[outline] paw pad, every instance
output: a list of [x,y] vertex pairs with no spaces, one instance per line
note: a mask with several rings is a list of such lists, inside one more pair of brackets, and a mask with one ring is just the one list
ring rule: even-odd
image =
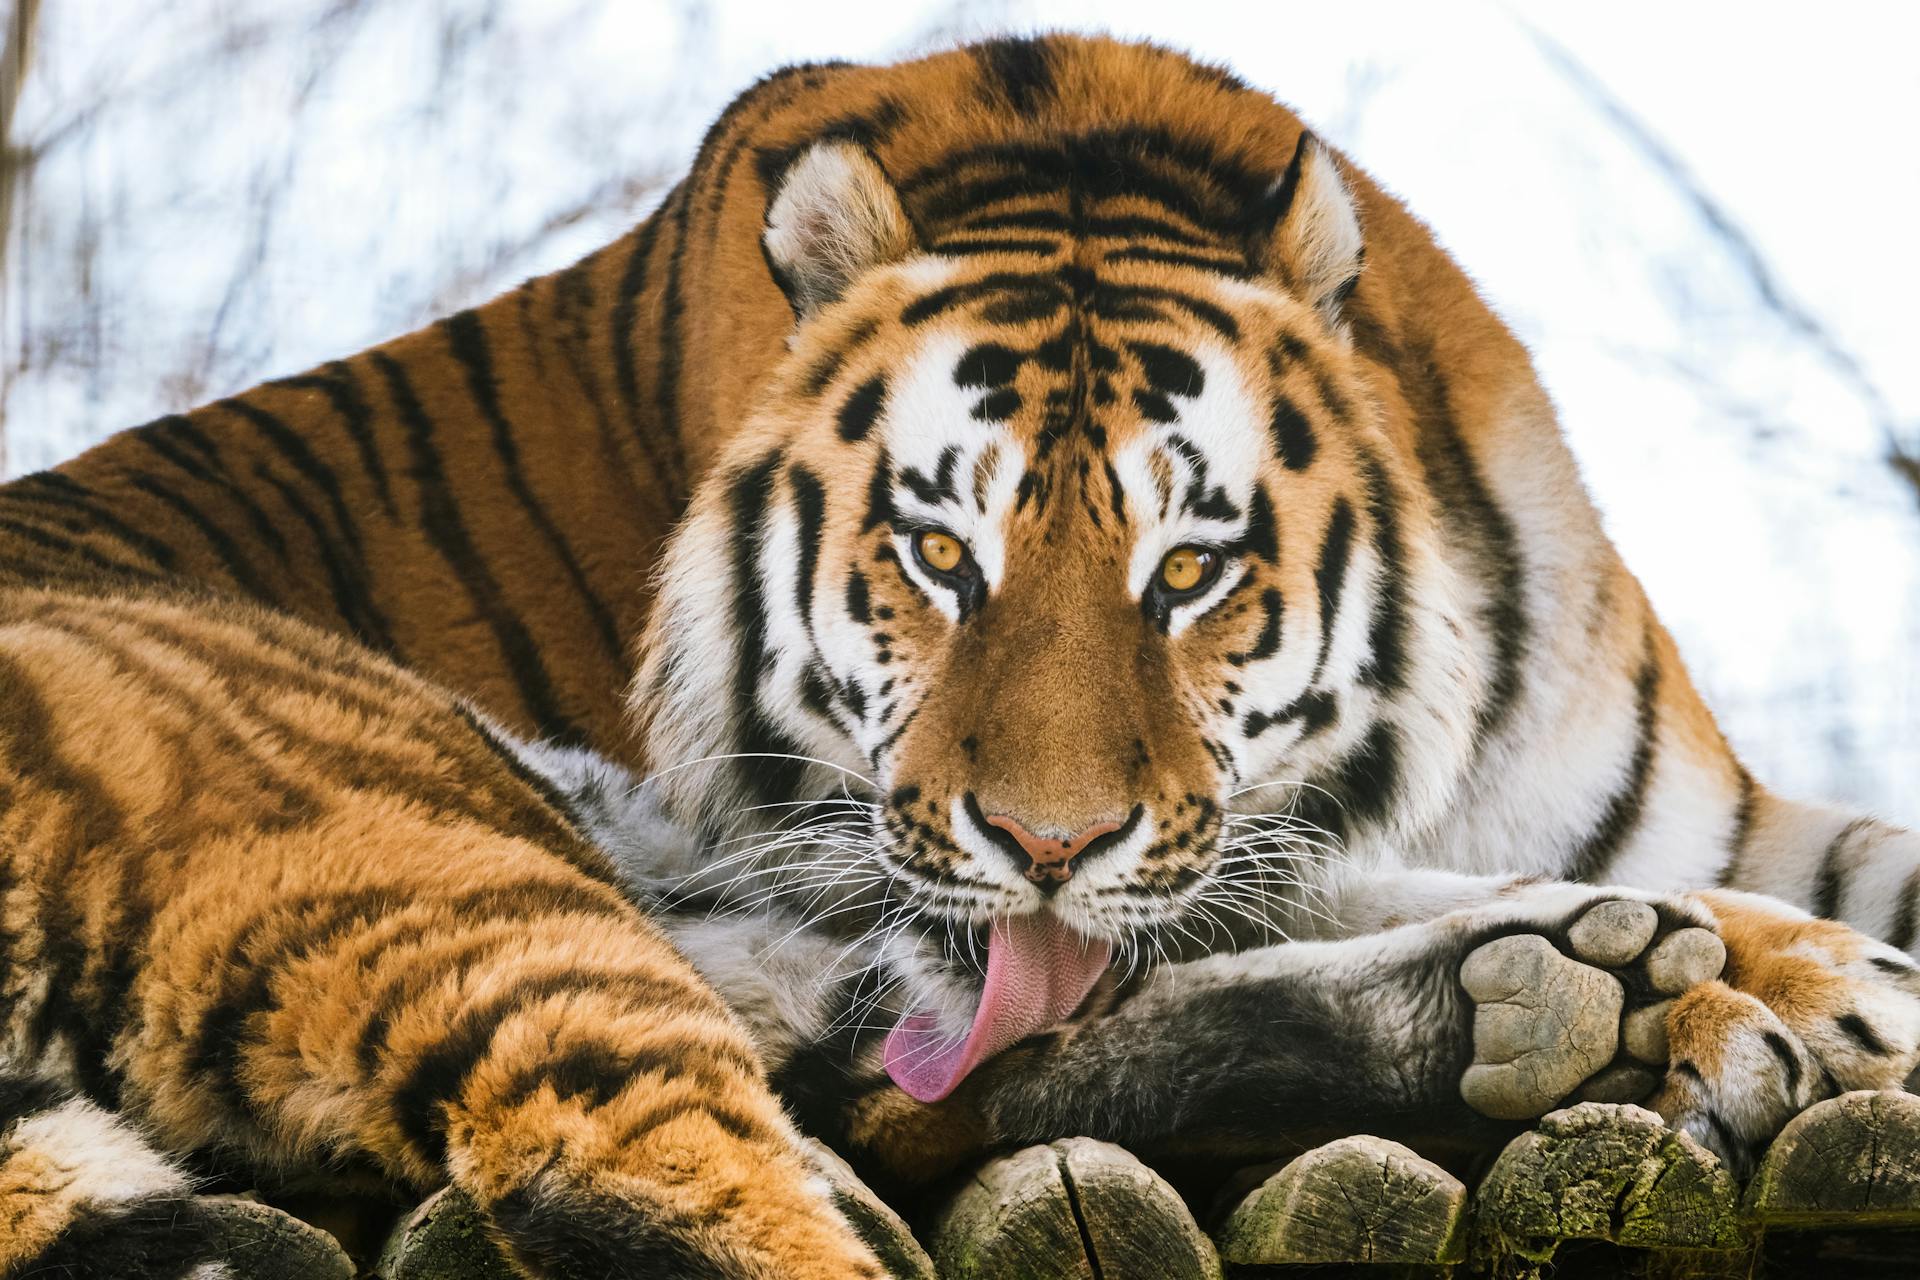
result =
[[1658,926],[1658,915],[1652,907],[1644,902],[1621,900],[1601,903],[1585,913],[1569,930],[1569,942],[1577,956],[1592,963],[1609,966],[1625,965],[1641,954],[1652,940]]
[[1545,936],[1518,934],[1491,942],[1472,952],[1460,970],[1461,983],[1477,1004],[1474,1016],[1475,1061],[1461,1079],[1462,1097],[1476,1110],[1499,1119],[1523,1119],[1539,1115],[1607,1065],[1615,1054],[1624,995],[1621,984],[1608,973],[1562,955]]
[[1460,982],[1473,1002],[1473,1061],[1460,1080],[1463,1099],[1478,1112],[1500,1119],[1534,1118],[1570,1099],[1614,1103],[1638,1102],[1657,1089],[1668,1055],[1667,1000],[1628,1010],[1628,1000],[1675,995],[1719,975],[1726,960],[1725,945],[1712,930],[1665,919],[1650,902],[1611,898],[1584,908],[1565,927],[1501,937],[1472,950],[1459,969]]
[[1725,945],[1717,934],[1702,928],[1684,928],[1676,931],[1656,945],[1646,960],[1646,975],[1655,988],[1664,994],[1677,995],[1696,985],[1719,976],[1724,966],[1726,957]]

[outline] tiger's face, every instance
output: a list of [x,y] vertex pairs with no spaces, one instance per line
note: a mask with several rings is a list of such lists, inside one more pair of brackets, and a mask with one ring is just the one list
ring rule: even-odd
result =
[[922,247],[877,162],[850,143],[820,143],[792,164],[768,213],[766,253],[798,316],[789,350],[759,407],[678,533],[636,688],[654,763],[681,812],[716,830],[809,814],[845,788],[889,892],[930,920],[970,924],[1043,916],[1097,947],[1180,921],[1209,895],[1232,908],[1236,865],[1270,857],[1309,796],[1345,785],[1345,806],[1384,804],[1367,786],[1410,787],[1384,701],[1404,691],[1410,652],[1446,632],[1421,620],[1445,613],[1415,585],[1426,524],[1394,491],[1388,442],[1338,312],[1361,267],[1358,220],[1331,157],[1308,138],[1274,187],[1272,225],[1225,240],[1130,193],[985,207]]

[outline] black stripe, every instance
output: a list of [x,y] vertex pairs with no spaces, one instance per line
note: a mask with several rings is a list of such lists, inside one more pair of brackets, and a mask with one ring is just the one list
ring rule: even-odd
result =
[[22,477],[0,488],[0,498],[78,513],[79,527],[69,527],[69,532],[99,533],[114,539],[164,570],[173,567],[176,557],[175,549],[144,530],[133,527],[93,500],[96,495],[82,485],[57,472],[39,472]]
[[716,1101],[760,1075],[757,1062],[728,1042],[681,1033],[647,1040],[644,1044],[618,1044],[591,1039],[558,1048],[553,1054],[521,1066],[509,1076],[498,1096],[497,1104],[508,1108],[520,1105],[545,1086],[552,1089],[558,1100],[579,1100],[584,1111],[607,1104],[642,1075],[658,1074],[668,1079],[689,1079]]
[[1216,249],[1220,247],[1214,242],[1174,223],[1146,215],[1087,217],[1083,223],[1084,233],[1089,236],[1120,239],[1157,238],[1199,249]]
[[[1376,721],[1357,747],[1340,760],[1326,773],[1308,780],[1315,785],[1296,794],[1293,811],[1301,821],[1329,836],[1336,843],[1344,843],[1356,822],[1381,821],[1391,810],[1398,784],[1400,745],[1397,730],[1383,721]],[[1280,717],[1266,723],[1280,723]]]
[[[215,487],[228,497],[248,518],[260,540],[283,564],[288,559],[288,548],[284,536],[248,493],[236,486],[216,446],[185,417],[173,415],[136,428],[128,434],[192,480]],[[180,445],[185,444],[194,449],[198,457],[190,456]]]
[[333,559],[334,551],[316,521],[310,524],[339,598],[350,602],[350,607],[342,607],[342,615],[349,625],[376,649],[392,650],[391,631],[369,592],[364,550],[356,523],[344,498],[336,475],[301,436],[273,414],[239,397],[219,402],[218,407],[234,413],[250,422],[282,458],[324,498],[339,539],[344,542],[351,568]]
[[1786,1097],[1791,1102],[1797,1100],[1798,1089],[1802,1078],[1802,1067],[1798,1057],[1786,1040],[1777,1031],[1763,1031],[1763,1040],[1782,1065],[1786,1078]]
[[264,602],[274,598],[235,541],[196,506],[151,475],[138,471],[129,473],[128,482],[135,488],[156,499],[182,517],[198,531],[213,550],[228,574],[244,593]]
[[657,361],[654,394],[657,429],[666,433],[668,440],[677,441],[684,434],[680,420],[679,387],[684,350],[684,337],[681,326],[684,309],[684,269],[689,240],[688,225],[692,202],[692,178],[655,216],[672,216],[674,237],[663,290],[659,327],[656,335]]
[[207,1081],[234,1104],[262,1118],[241,1077],[248,1050],[265,1039],[262,1027],[249,1025],[278,1003],[273,990],[275,983],[298,964],[342,943],[403,904],[404,892],[390,888],[369,888],[344,892],[329,898],[308,897],[296,901],[272,903],[253,917],[227,946],[224,962],[209,975],[212,981],[240,979],[203,1004],[186,1047],[186,1070],[195,1078]]
[[[159,580],[160,575],[147,567],[113,559],[84,544],[51,532],[36,524],[0,516],[0,530],[51,553],[60,560],[77,559],[104,573],[153,581]],[[16,561],[7,568],[18,571],[25,567]],[[49,566],[49,572],[70,567],[65,565]]]
[[327,579],[335,611],[350,630],[371,647],[383,652],[393,653],[391,637],[383,618],[372,601],[363,578],[343,564],[323,523],[290,484],[282,480],[263,464],[255,464],[254,475],[278,492],[286,505],[308,528]]
[[1264,614],[1262,629],[1253,646],[1244,652],[1235,652],[1228,655],[1229,662],[1236,667],[1269,658],[1278,652],[1280,646],[1284,608],[1282,593],[1276,588],[1267,588],[1262,592],[1261,601]]
[[1345,816],[1365,821],[1381,821],[1391,810],[1398,779],[1399,739],[1392,726],[1382,721],[1373,725],[1358,750],[1344,760],[1334,774],[1331,788],[1340,799]]
[[400,365],[383,352],[370,355],[386,381],[395,406],[402,419],[410,457],[409,474],[420,490],[420,526],[460,583],[477,614],[485,620],[518,687],[533,725],[545,736],[576,740],[580,730],[560,709],[550,675],[523,621],[511,611],[500,587],[472,543],[447,480],[434,439],[435,430]]
[[1289,215],[1300,184],[1305,160],[1317,142],[1310,130],[1303,129],[1297,139],[1295,148],[1281,177],[1275,184],[1269,197],[1266,211],[1268,222],[1266,230],[1269,234],[1283,224]]
[[867,506],[861,528],[863,535],[894,520],[895,512],[892,496],[890,458],[887,449],[882,447],[870,473],[867,489]]
[[1726,844],[1727,857],[1717,877],[1718,887],[1727,887],[1734,884],[1740,876],[1743,859],[1755,819],[1759,790],[1756,782],[1749,770],[1736,762],[1737,797]]
[[385,463],[379,452],[374,434],[371,410],[361,390],[357,375],[347,363],[332,361],[317,373],[290,377],[267,384],[298,390],[319,390],[327,397],[358,453],[362,467],[372,484],[384,510],[392,518],[398,515]]
[[1914,945],[1916,933],[1920,928],[1920,870],[1910,874],[1903,884],[1895,914],[1887,939],[1891,945],[1903,951],[1910,950]]
[[1658,696],[1661,673],[1653,633],[1649,630],[1645,640],[1643,659],[1635,681],[1636,713],[1636,734],[1623,781],[1610,798],[1597,823],[1571,856],[1567,878],[1577,882],[1602,883],[1614,860],[1641,822],[1655,755],[1658,723]]
[[858,442],[866,438],[884,408],[887,392],[887,384],[884,377],[876,376],[864,382],[848,395],[837,413],[838,433],[841,439],[848,442]]
[[1129,245],[1104,254],[1106,262],[1137,261],[1195,269],[1238,279],[1249,278],[1253,273],[1243,258],[1210,255],[1136,245]]
[[1491,493],[1453,415],[1448,383],[1425,339],[1409,338],[1404,351],[1381,325],[1361,307],[1353,306],[1346,313],[1358,350],[1391,372],[1414,417],[1416,450],[1442,519],[1459,531],[1476,553],[1471,556],[1487,598],[1478,615],[1491,637],[1495,670],[1476,720],[1476,749],[1482,752],[1505,723],[1523,688],[1522,662],[1531,627],[1525,606],[1525,568],[1514,526]]
[[357,526],[343,497],[337,476],[301,436],[275,415],[241,398],[232,398],[218,403],[218,407],[243,417],[258,429],[268,442],[295,470],[304,480],[320,492],[325,499],[340,538],[346,543],[356,561],[364,563],[364,554]]
[[611,611],[593,588],[579,562],[548,510],[534,493],[520,464],[517,441],[501,404],[489,346],[482,321],[476,312],[467,309],[442,321],[453,354],[466,370],[469,391],[491,430],[492,442],[508,487],[561,566],[581,600],[608,656],[619,664],[625,653]]
[[1846,869],[1840,864],[1849,841],[1872,824],[1869,819],[1856,819],[1848,824],[1828,843],[1823,852],[1816,876],[1813,892],[1812,909],[1816,915],[1830,919],[1839,918],[1845,884]]
[[798,527],[797,532],[795,596],[803,627],[811,643],[813,636],[813,596],[825,515],[825,493],[818,476],[799,462],[788,467],[788,478],[794,494]]
[[1319,651],[1309,684],[1317,682],[1328,660],[1349,564],[1354,521],[1353,509],[1344,496],[1335,500],[1316,564],[1315,577],[1320,609],[1321,631]]
[[680,451],[657,442],[656,434],[665,424],[643,422],[636,353],[639,299],[647,284],[655,246],[669,206],[684,194],[684,182],[670,192],[663,203],[637,231],[617,288],[611,315],[611,343],[617,392],[626,408],[631,439],[639,443],[653,467],[655,474],[665,479],[668,500],[677,500],[681,478]]
[[1203,371],[1195,360],[1186,353],[1160,343],[1138,341],[1129,343],[1128,347],[1136,358],[1151,389],[1164,395],[1177,395],[1191,398],[1203,394],[1205,382]]
[[688,1222],[680,1212],[636,1196],[619,1198],[549,1173],[513,1188],[485,1207],[488,1218],[514,1243],[516,1254],[553,1280],[578,1280],[617,1275],[672,1277],[676,1280],[729,1280],[740,1273],[737,1268],[716,1260],[702,1238],[712,1227]]
[[1043,208],[988,212],[962,219],[953,229],[957,232],[979,230],[1020,229],[1042,231],[1067,232],[1073,226],[1064,215],[1054,210]]
[[1312,462],[1317,452],[1317,439],[1309,422],[1297,407],[1283,392],[1276,396],[1270,422],[1270,432],[1276,456],[1287,469],[1298,471],[1306,469]]
[[738,646],[732,692],[737,751],[752,758],[734,764],[753,794],[765,802],[791,797],[797,786],[803,765],[790,757],[799,754],[799,745],[763,714],[757,695],[773,659],[766,647],[768,622],[759,559],[765,533],[765,520],[781,458],[777,449],[735,477],[728,490],[733,529],[730,538],[733,584],[733,612]]
[[1404,688],[1408,620],[1407,581],[1399,523],[1399,511],[1393,487],[1378,459],[1363,452],[1362,465],[1368,511],[1373,528],[1372,542],[1381,573],[1370,625],[1369,655],[1359,674],[1359,680],[1388,694]]
[[502,1023],[517,1014],[532,1010],[561,995],[633,988],[638,999],[645,999],[669,985],[684,989],[684,984],[665,984],[661,980],[638,974],[609,975],[572,969],[521,977],[489,1000],[466,1008],[436,1045],[420,1055],[393,1094],[393,1109],[404,1137],[433,1164],[440,1164],[446,1153],[444,1106],[460,1097],[472,1075],[491,1050],[493,1039]]
[[1008,37],[988,40],[975,45],[968,50],[981,70],[983,85],[993,97],[1001,100],[1016,113],[1025,114],[1033,112],[1051,99],[1055,90],[1052,52],[1042,39]]
[[1016,299],[1031,299],[1057,310],[1067,304],[1068,294],[1057,282],[1047,277],[1023,272],[992,272],[976,280],[948,285],[917,298],[902,309],[899,322],[908,327],[916,326],[961,306],[999,295]]
[[997,253],[1024,253],[1048,256],[1060,251],[1060,242],[1053,241],[1004,237],[956,239],[949,237],[932,246],[930,251],[937,254],[960,257]]
[[1090,302],[1093,313],[1102,318],[1117,320],[1157,318],[1148,304],[1165,303],[1215,330],[1227,343],[1238,343],[1240,336],[1239,324],[1229,312],[1199,296],[1171,288],[1100,281],[1095,284]]
[[1892,1050],[1857,1012],[1848,1012],[1835,1020],[1838,1027],[1864,1050],[1878,1056],[1887,1056]]
[[870,597],[868,580],[859,569],[850,570],[846,591],[846,606],[848,614],[853,620],[863,625],[871,622]]

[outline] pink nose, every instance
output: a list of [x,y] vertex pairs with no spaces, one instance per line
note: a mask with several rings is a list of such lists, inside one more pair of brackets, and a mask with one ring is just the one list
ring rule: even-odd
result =
[[986,823],[1009,834],[1031,860],[1025,876],[1034,883],[1063,882],[1071,877],[1071,861],[1097,837],[1119,830],[1122,824],[1116,821],[1106,821],[1092,825],[1075,835],[1063,839],[1035,836],[1015,819],[1004,815],[990,815],[985,818]]

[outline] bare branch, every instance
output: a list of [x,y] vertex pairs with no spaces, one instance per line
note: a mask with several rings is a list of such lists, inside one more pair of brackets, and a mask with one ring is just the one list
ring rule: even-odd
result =
[[1887,464],[1912,488],[1915,501],[1920,503],[1920,458],[1905,439],[1913,427],[1902,423],[1887,397],[1855,353],[1785,285],[1755,242],[1669,145],[1570,51],[1539,29],[1522,21],[1521,25],[1541,54],[1690,206],[1748,282],[1764,308],[1813,351],[1864,405],[1882,438]]

